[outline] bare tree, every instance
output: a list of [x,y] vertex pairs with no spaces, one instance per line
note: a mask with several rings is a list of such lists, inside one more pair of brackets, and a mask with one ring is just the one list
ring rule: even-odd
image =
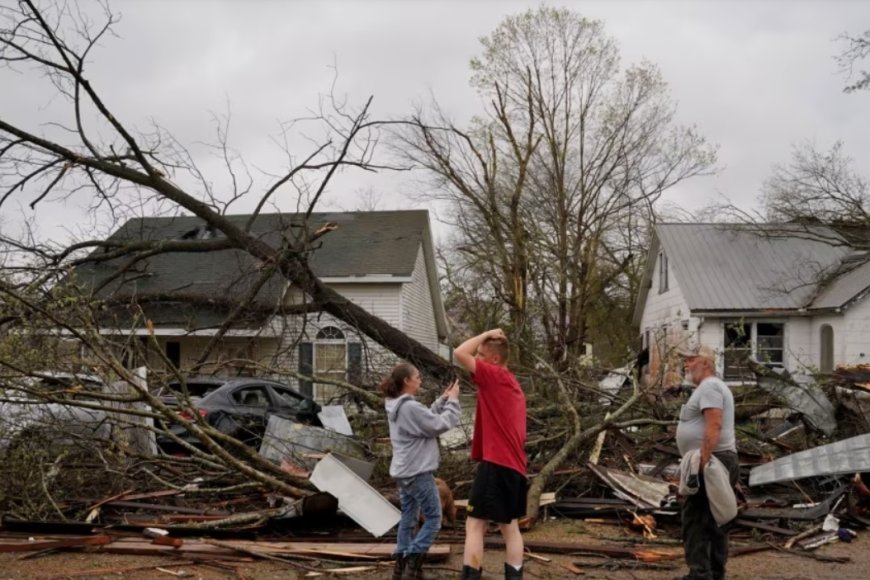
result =
[[637,255],[627,251],[627,225],[649,220],[654,202],[671,186],[712,169],[715,153],[693,129],[676,125],[675,108],[657,68],[647,63],[621,70],[616,42],[605,34],[603,23],[587,20],[568,10],[542,8],[506,18],[482,43],[483,54],[472,61],[472,82],[485,105],[482,115],[466,130],[451,123],[435,104],[430,114],[420,113],[412,119],[415,129],[402,135],[402,151],[416,163],[428,169],[434,180],[434,195],[454,205],[451,221],[464,237],[452,257],[458,268],[477,269],[502,303],[513,333],[531,345],[533,335],[542,335],[550,359],[563,367],[581,354],[589,335],[590,311]]
[[840,39],[846,42],[846,46],[837,58],[838,63],[841,69],[841,72],[846,73],[850,82],[844,89],[845,92],[849,93],[870,88],[870,71],[865,70],[855,71],[855,65],[859,62],[870,56],[870,29],[856,36],[845,34]]
[[[295,191],[303,214],[310,217],[335,174],[346,169],[375,170],[387,168],[374,162],[374,151],[381,122],[369,118],[370,99],[357,109],[328,96],[310,121],[320,127],[325,138],[307,155],[299,156],[287,151],[287,165],[261,189],[254,190],[236,156],[225,146],[227,133],[219,130],[217,150],[224,159],[233,184],[229,196],[215,192],[187,149],[159,126],[147,133],[136,134],[115,114],[85,73],[94,48],[108,35],[116,18],[106,6],[101,25],[69,4],[40,7],[28,0],[0,9],[0,63],[8,67],[27,65],[46,74],[69,107],[67,115],[48,125],[57,131],[40,134],[0,117],[0,206],[16,195],[28,196],[31,208],[45,201],[49,196],[83,191],[94,198],[94,208],[120,212],[146,200],[157,207],[189,212],[202,219],[209,228],[222,233],[221,239],[161,241],[110,247],[102,240],[85,240],[45,256],[55,275],[83,252],[100,247],[113,256],[128,255],[131,265],[159,252],[197,252],[231,249],[243,251],[281,274],[309,298],[303,311],[317,310],[331,314],[431,374],[443,377],[453,372],[446,362],[428,349],[324,285],[312,272],[306,260],[316,240],[330,231],[321,224],[308,224],[283,236],[280,246],[270,245],[250,232],[258,215],[277,197]],[[241,227],[225,217],[226,208],[237,199],[256,195],[256,208],[246,225]],[[202,185],[198,195],[179,184],[187,180]]]
[[808,142],[793,147],[792,157],[788,164],[775,166],[772,175],[765,181],[762,198],[768,221],[820,223],[838,225],[870,225],[870,186],[865,178],[854,169],[852,159],[845,154],[843,142],[837,142],[826,152],[820,151]]

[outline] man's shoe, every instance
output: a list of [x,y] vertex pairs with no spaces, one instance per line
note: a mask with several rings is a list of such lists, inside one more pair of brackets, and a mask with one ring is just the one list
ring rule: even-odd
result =
[[466,565],[464,565],[462,571],[461,580],[480,580],[482,577],[482,568],[476,569]]
[[407,558],[403,555],[397,555],[396,557],[395,564],[392,575],[391,580],[402,580],[402,575],[407,564]]
[[523,580],[523,569],[518,570],[512,566],[505,562],[504,567],[505,580]]
[[401,576],[401,580],[424,580],[424,576],[422,570],[423,561],[425,556],[424,554],[409,554],[406,559],[406,564]]

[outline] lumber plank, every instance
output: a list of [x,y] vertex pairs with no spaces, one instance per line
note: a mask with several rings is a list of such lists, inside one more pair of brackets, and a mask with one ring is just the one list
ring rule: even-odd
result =
[[8,542],[0,543],[0,552],[28,552],[90,546],[102,546],[110,543],[114,540],[111,536],[104,534],[90,536],[76,537],[58,540],[36,541],[26,541]]

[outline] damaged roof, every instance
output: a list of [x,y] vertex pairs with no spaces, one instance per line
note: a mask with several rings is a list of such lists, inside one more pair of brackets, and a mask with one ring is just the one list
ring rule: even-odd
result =
[[[870,287],[870,266],[864,257],[855,263],[855,252],[837,232],[823,226],[797,226],[785,224],[744,225],[738,224],[664,223],[656,226],[651,246],[644,282],[635,313],[635,323],[639,323],[654,272],[658,253],[663,250],[668,259],[671,270],[692,312],[819,309],[841,308]],[[843,268],[851,259],[854,263],[851,268]]]
[[[129,257],[85,264],[76,268],[75,276],[79,282],[97,290],[97,297],[130,298],[138,302],[144,297],[162,297],[171,302],[171,297],[203,298],[210,306],[195,315],[203,321],[188,321],[190,326],[210,325],[220,316],[211,310],[223,311],[227,305],[249,293],[258,279],[263,266],[248,253],[236,249],[205,252],[171,252],[154,255],[137,263],[116,280],[110,281],[129,261]],[[369,276],[407,278],[413,274],[421,244],[428,255],[431,251],[428,210],[400,211],[313,213],[306,224],[311,232],[328,223],[337,224],[337,228],[319,239],[309,257],[309,265],[319,278],[357,278]],[[110,236],[109,241],[124,242],[221,238],[222,232],[209,230],[203,220],[194,216],[132,218]],[[277,248],[284,237],[295,237],[305,225],[305,214],[274,213],[258,215],[251,228],[252,233]],[[279,303],[287,284],[283,276],[275,274],[258,290],[253,306],[270,307]],[[170,320],[154,320],[155,324],[177,324],[179,317],[190,316],[174,310]],[[230,215],[225,218],[243,228],[250,215]],[[97,256],[105,250],[99,249],[90,255]]]

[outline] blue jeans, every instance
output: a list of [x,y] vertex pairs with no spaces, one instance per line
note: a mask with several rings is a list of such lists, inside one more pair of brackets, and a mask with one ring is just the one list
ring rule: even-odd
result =
[[[401,518],[398,530],[398,537],[395,555],[402,556],[427,553],[441,527],[442,513],[442,508],[433,473],[429,472],[406,478],[396,479],[399,488],[401,507]],[[420,527],[419,531],[414,535],[421,511],[426,520]]]

